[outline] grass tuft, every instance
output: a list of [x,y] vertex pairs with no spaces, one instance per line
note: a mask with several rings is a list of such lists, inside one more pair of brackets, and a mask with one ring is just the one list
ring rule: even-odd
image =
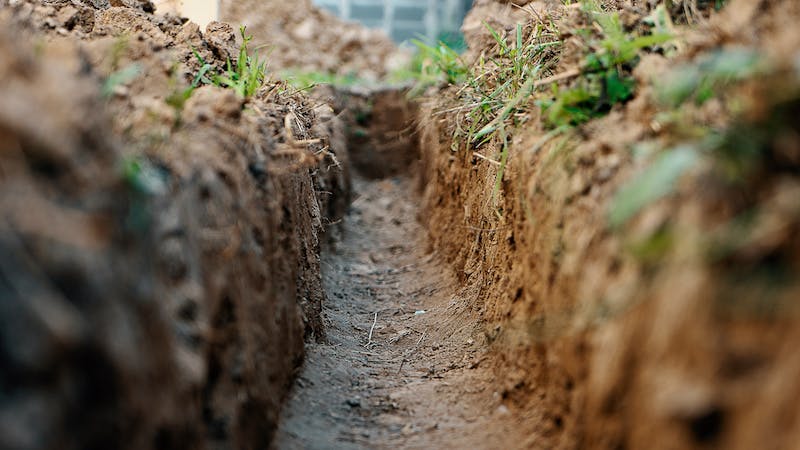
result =
[[218,73],[213,73],[214,67],[206,62],[197,51],[193,49],[194,54],[202,67],[194,79],[193,86],[208,84],[233,89],[241,98],[251,98],[266,81],[266,62],[260,60],[257,53],[250,57],[247,47],[253,36],[247,36],[245,26],[241,26],[240,31],[243,41],[235,65],[228,58],[225,69]]

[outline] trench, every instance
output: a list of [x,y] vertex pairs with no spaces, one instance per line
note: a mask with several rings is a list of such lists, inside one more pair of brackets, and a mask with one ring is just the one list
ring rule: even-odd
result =
[[[326,298],[322,308],[326,340],[307,344],[306,357],[283,410],[273,444],[275,449],[448,448],[495,448],[499,443],[510,440],[515,433],[507,417],[510,413],[494,386],[493,362],[480,321],[480,310],[474,307],[478,293],[468,287],[460,287],[449,265],[438,257],[419,218],[421,198],[413,161],[407,167],[382,173],[376,168],[393,166],[393,161],[362,155],[366,152],[381,155],[381,149],[367,147],[354,150],[353,200],[331,243],[323,251],[321,267]],[[372,130],[398,127],[408,120],[391,119],[390,108],[377,110],[377,122],[369,125]],[[396,147],[396,151],[412,153],[416,149]]]

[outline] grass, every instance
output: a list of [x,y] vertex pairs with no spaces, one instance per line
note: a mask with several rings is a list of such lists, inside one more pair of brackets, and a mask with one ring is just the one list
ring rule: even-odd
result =
[[200,84],[208,84],[233,89],[241,98],[251,98],[266,81],[266,62],[260,60],[257,52],[250,56],[247,46],[253,37],[246,35],[246,29],[243,25],[239,30],[243,41],[235,64],[228,58],[225,69],[218,73],[214,73],[214,67],[206,62],[198,52],[193,49],[194,55],[200,63],[201,67],[192,84],[196,86]]
[[583,55],[579,66],[554,74],[564,48],[557,26],[549,19],[534,20],[532,25],[518,24],[511,33],[502,32],[485,23],[485,27],[494,41],[494,49],[481,55],[472,67],[466,68],[454,52],[445,46],[423,47],[423,54],[432,61],[425,76],[441,79],[460,86],[459,101],[470,108],[454,131],[454,142],[466,142],[467,147],[478,148],[491,141],[498,141],[500,154],[495,157],[498,167],[493,198],[499,193],[509,156],[510,129],[520,126],[538,106],[545,128],[563,131],[567,127],[576,126],[610,111],[614,105],[624,103],[633,97],[636,85],[632,73],[641,52],[671,42],[671,23],[665,14],[654,15],[650,23],[651,34],[639,35],[625,29],[618,14],[602,11],[595,1],[582,1],[582,10],[588,26],[574,35],[581,40]]
[[340,87],[349,87],[370,84],[365,80],[360,78],[354,73],[343,75],[333,73],[313,71],[289,70],[282,73],[281,78],[287,81],[290,85],[299,90],[306,90],[319,85],[330,85]]
[[638,176],[621,188],[613,199],[609,215],[609,221],[612,227],[618,228],[623,225],[643,208],[655,201],[673,192],[675,185],[682,175],[698,161],[699,155],[695,148],[688,146],[683,146],[661,152],[652,163]]
[[417,97],[424,93],[428,88],[446,83],[451,85],[463,83],[470,75],[469,69],[462,59],[460,54],[444,41],[440,41],[434,45],[429,45],[418,39],[410,41],[416,46],[416,51],[408,68],[397,70],[390,74],[388,80],[395,84],[405,84],[410,83],[412,86],[409,92],[409,97]]
[[675,108],[690,100],[699,105],[714,97],[718,97],[721,90],[736,82],[748,79],[763,72],[767,69],[767,65],[763,58],[754,50],[743,48],[731,48],[713,52],[703,56],[693,63],[679,66],[668,73],[660,80],[656,82],[658,98],[664,105]]
[[429,45],[417,39],[411,41],[417,48],[417,55],[414,61],[412,70],[419,74],[418,77],[422,82],[429,81],[443,81],[450,84],[459,84],[464,81],[469,74],[469,70],[458,52],[442,41],[435,45]]
[[513,43],[511,44],[486,22],[484,25],[495,41],[497,48],[496,55],[478,62],[478,70],[481,74],[469,82],[478,98],[478,106],[471,111],[469,117],[472,123],[468,134],[470,142],[478,144],[489,141],[495,132],[504,128],[513,114],[526,105],[535,88],[535,84],[546,65],[545,51],[551,47],[560,45],[559,41],[555,40],[542,42],[539,28],[526,41],[522,24],[516,26]]
[[572,86],[563,89],[554,83],[551,98],[540,101],[546,124],[551,127],[566,125],[579,125],[591,119],[605,114],[616,104],[623,103],[633,97],[636,83],[631,73],[639,59],[640,52],[645,49],[665,44],[672,40],[672,35],[668,33],[670,21],[661,15],[655,16],[661,18],[653,20],[655,33],[641,36],[626,32],[617,13],[603,12],[594,1],[585,0],[582,5],[583,11],[590,18],[592,26],[599,28],[601,32],[599,38],[585,32],[589,37],[584,39],[585,57],[579,69],[579,74]]
[[107,77],[101,88],[101,93],[103,97],[108,98],[112,96],[118,87],[126,84],[134,80],[141,72],[140,66],[137,64],[131,64],[123,69],[117,70]]
[[101,87],[101,95],[106,98],[110,98],[114,93],[118,87],[131,82],[141,73],[141,69],[139,65],[135,63],[124,67],[119,67],[122,59],[129,46],[129,36],[124,34],[117,37],[112,45],[109,56],[108,54],[110,75],[104,81]]

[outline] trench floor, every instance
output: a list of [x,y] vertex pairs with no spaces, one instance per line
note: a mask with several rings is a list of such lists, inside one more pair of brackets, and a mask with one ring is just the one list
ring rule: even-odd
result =
[[273,444],[276,449],[487,448],[526,448],[524,436],[517,436],[512,414],[495,388],[492,356],[487,351],[479,310],[473,309],[478,293],[459,287],[450,268],[431,251],[424,228],[418,223],[419,203],[413,181],[405,176],[381,180],[354,179],[354,190],[358,195],[344,220],[342,238],[324,253],[322,266],[327,299],[323,312],[327,333],[326,342],[308,346],[306,360],[292,390]]

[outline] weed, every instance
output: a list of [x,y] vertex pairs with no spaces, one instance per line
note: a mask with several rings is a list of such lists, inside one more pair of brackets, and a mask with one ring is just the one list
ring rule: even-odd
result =
[[110,50],[109,61],[109,70],[112,72],[119,70],[120,62],[130,44],[130,36],[127,34],[121,34],[115,38]]
[[184,106],[186,102],[191,96],[194,92],[195,86],[191,86],[187,88],[183,89],[175,87],[172,91],[169,96],[166,97],[165,101],[168,105],[172,107],[178,112],[182,111]]
[[189,86],[184,88],[178,77],[178,63],[175,63],[171,70],[172,74],[169,81],[170,90],[170,94],[165,98],[165,102],[175,110],[175,118],[174,125],[177,126],[181,120],[181,114],[185,105],[186,101],[190,98],[200,82],[199,78],[195,77],[194,81]]
[[647,266],[657,266],[670,251],[673,247],[677,238],[676,233],[670,226],[666,225],[660,228],[648,236],[642,239],[629,242],[627,246],[632,255],[640,262]]
[[458,52],[442,41],[435,45],[429,45],[417,38],[411,41],[417,48],[409,67],[393,71],[388,77],[388,81],[393,84],[406,84],[411,83],[412,87],[409,91],[408,96],[413,98],[419,96],[430,87],[438,85],[442,83],[457,84],[463,83],[470,75],[469,70]]
[[292,86],[300,90],[306,90],[318,85],[330,85],[338,87],[348,87],[369,84],[366,80],[359,78],[354,72],[346,75],[339,75],[334,73],[314,71],[289,70],[281,74],[281,78],[286,80]]
[[133,64],[125,68],[114,72],[104,81],[101,90],[101,94],[107,98],[113,95],[117,87],[130,82],[140,74],[141,70],[139,64]]
[[644,170],[639,176],[621,188],[613,200],[609,214],[609,221],[613,227],[620,227],[639,212],[642,208],[672,192],[679,178],[700,159],[697,151],[694,147],[684,146],[662,152],[649,167]]
[[129,46],[129,36],[125,34],[116,37],[111,47],[108,57],[108,69],[110,74],[104,81],[101,88],[101,95],[106,98],[111,97],[119,86],[129,83],[139,75],[141,71],[140,66],[135,63],[123,68],[120,68],[121,61],[125,53]]
[[167,181],[167,175],[143,156],[127,156],[121,162],[120,173],[128,189],[128,200],[126,216],[124,223],[125,230],[138,233],[144,232],[150,228],[153,219],[151,205],[152,198],[164,194],[168,188]]
[[206,62],[194,48],[193,53],[200,63],[201,67],[192,85],[205,84],[211,84],[232,89],[241,97],[248,98],[253,96],[266,80],[266,62],[260,61],[257,52],[253,56],[249,55],[247,47],[253,36],[246,36],[246,30],[244,26],[239,29],[243,40],[235,65],[228,58],[225,69],[220,73],[212,74],[214,67]]
[[145,157],[128,157],[123,160],[121,170],[123,177],[132,190],[138,193],[149,195],[157,195],[163,193],[167,187],[164,175],[151,163]]
[[636,82],[630,72],[638,61],[641,50],[667,43],[672,39],[672,35],[668,33],[671,23],[664,11],[650,19],[657,33],[641,36],[633,36],[625,31],[617,13],[603,12],[594,1],[584,0],[583,9],[593,23],[597,25],[602,32],[601,39],[590,39],[586,42],[587,54],[580,68],[580,74],[573,86],[564,90],[554,85],[552,98],[538,102],[545,112],[545,122],[552,127],[567,125],[578,125],[607,112],[616,104],[625,102],[633,96]]
[[741,48],[734,48],[711,53],[699,58],[696,62],[679,67],[671,71],[661,80],[656,82],[658,99],[664,104],[673,107],[677,107],[686,102],[693,99],[696,104],[701,104],[710,99],[717,96],[720,90],[734,82],[747,79],[764,71],[767,65],[763,58],[753,50]]
[[421,80],[434,80],[438,81],[443,77],[445,82],[452,84],[458,84],[464,81],[469,74],[469,70],[462,60],[460,54],[443,42],[439,42],[438,45],[432,46],[426,44],[419,40],[415,39],[411,42],[417,47],[418,53],[414,64],[419,66],[418,68]]
[[546,39],[542,28],[537,28],[526,41],[524,34],[524,28],[520,23],[516,27],[512,45],[487,23],[483,23],[497,44],[497,52],[495,56],[479,61],[478,68],[483,75],[470,80],[473,95],[477,97],[476,107],[470,112],[469,117],[472,126],[469,131],[469,141],[479,144],[488,141],[496,131],[503,129],[510,118],[526,105],[535,88],[537,79],[547,64],[546,52],[549,48],[560,45],[560,41]]

